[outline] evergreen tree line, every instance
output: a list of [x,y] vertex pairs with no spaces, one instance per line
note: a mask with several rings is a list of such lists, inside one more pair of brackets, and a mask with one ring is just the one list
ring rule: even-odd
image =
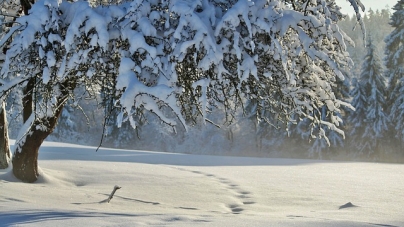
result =
[[[328,142],[323,138],[304,138],[312,141],[308,146],[308,154],[312,156],[348,159],[380,161],[402,162],[404,154],[403,149],[404,136],[403,111],[404,106],[402,70],[404,58],[403,54],[404,10],[404,1],[400,0],[393,8],[392,14],[388,8],[375,11],[371,9],[364,16],[367,33],[366,43],[362,42],[362,33],[347,28],[355,26],[356,22],[354,17],[348,17],[339,24],[357,45],[348,47],[354,63],[353,69],[345,72],[347,79],[338,83],[336,94],[340,99],[350,102],[355,110],[345,109],[343,127],[347,138],[343,139],[339,135],[328,129]],[[297,138],[296,145],[302,143]],[[299,136],[303,133],[294,133]],[[304,120],[298,124],[304,124]],[[295,127],[299,130],[299,126]]]
[[[122,148],[205,154],[267,156],[274,157],[331,159],[385,161],[400,162],[404,160],[403,144],[404,140],[404,90],[402,78],[404,62],[403,42],[401,38],[404,31],[404,0],[400,0],[393,8],[392,13],[388,8],[376,11],[370,10],[363,16],[367,31],[366,43],[363,40],[363,36],[355,16],[348,16],[339,25],[356,45],[346,44],[355,66],[351,69],[343,69],[346,79],[338,81],[334,91],[338,99],[351,103],[353,109],[345,108],[340,117],[345,120],[339,123],[344,131],[345,138],[327,125],[311,127],[312,121],[297,117],[290,122],[277,122],[276,112],[260,109],[260,118],[246,113],[257,113],[257,111],[241,111],[234,114],[238,120],[225,124],[219,124],[224,120],[214,111],[207,113],[211,122],[195,122],[196,126],[191,128],[186,132],[181,128],[174,129],[164,124],[152,114],[146,117],[141,126],[134,130],[127,121],[117,130],[116,114],[113,109],[108,112],[100,108],[94,100],[81,100],[79,105],[71,102],[65,107],[54,132],[47,140],[79,143],[97,146],[102,142],[103,146]],[[17,92],[9,97],[7,108],[10,125],[10,137],[15,138],[20,126],[15,122],[20,122],[21,103],[16,103],[14,96],[22,95]],[[313,115],[319,116],[322,121],[335,116],[327,116],[327,106],[313,111]],[[250,102],[244,109],[258,108],[256,103]]]

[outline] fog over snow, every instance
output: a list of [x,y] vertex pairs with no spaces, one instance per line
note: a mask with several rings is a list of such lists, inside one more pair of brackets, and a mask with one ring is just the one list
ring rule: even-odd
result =
[[[34,184],[21,183],[13,177],[10,170],[0,170],[0,226],[176,226],[356,226],[404,226],[403,208],[404,204],[404,165],[392,164],[317,161],[311,160],[277,159],[191,155],[140,151],[101,149],[96,153],[97,148],[51,142],[45,142],[40,151],[39,164],[41,171],[40,179]],[[120,186],[110,203],[105,202],[115,185]]]

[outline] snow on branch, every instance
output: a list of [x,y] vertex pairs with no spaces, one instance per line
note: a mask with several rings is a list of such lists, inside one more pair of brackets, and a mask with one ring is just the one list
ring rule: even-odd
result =
[[[352,61],[347,55],[345,42],[352,42],[339,28],[337,23],[343,16],[333,1],[294,1],[293,8],[280,0],[248,0],[228,1],[206,0],[191,1],[183,0],[162,1],[140,0],[116,5],[93,7],[86,1],[40,0],[32,6],[31,14],[17,19],[18,24],[0,41],[2,45],[13,36],[1,74],[2,82],[1,91],[5,91],[20,81],[35,78],[38,91],[51,92],[42,97],[58,96],[60,83],[70,82],[101,92],[102,96],[113,100],[114,105],[122,111],[120,121],[130,120],[135,128],[137,123],[134,118],[122,116],[135,115],[145,110],[152,112],[168,125],[176,125],[178,121],[185,126],[188,119],[203,118],[204,123],[211,108],[222,106],[231,120],[236,110],[245,106],[247,101],[254,100],[272,113],[277,113],[278,119],[289,121],[293,115],[309,116],[312,110],[326,105],[330,114],[339,114],[340,101],[335,98],[332,89],[337,77],[343,79],[341,68],[350,65]],[[359,0],[349,0],[357,13],[358,20],[362,24],[358,8],[365,9]],[[328,124],[337,125],[338,121],[327,122],[315,121],[314,123],[328,126],[341,133],[338,129]],[[104,80],[112,81],[110,85],[105,85]]]
[[346,0],[351,3],[351,5],[353,8],[355,12],[356,16],[358,22],[361,27],[361,29],[363,33],[363,42],[365,46],[366,44],[366,32],[365,25],[362,19],[362,17],[360,13],[361,11],[364,12],[365,12],[365,7],[362,3],[361,0]]

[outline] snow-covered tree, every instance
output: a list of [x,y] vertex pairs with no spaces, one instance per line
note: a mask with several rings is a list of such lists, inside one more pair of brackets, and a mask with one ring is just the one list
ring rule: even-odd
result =
[[367,106],[366,102],[367,98],[365,93],[364,88],[357,77],[352,79],[352,84],[353,88],[350,92],[352,99],[351,103],[355,110],[350,111],[348,117],[348,121],[350,125],[351,129],[350,134],[349,132],[350,139],[354,144],[355,142],[356,141],[360,141],[361,136],[362,136],[364,131],[363,130],[364,125]]
[[383,66],[372,42],[371,36],[369,36],[366,48],[368,52],[364,59],[362,66],[362,71],[359,80],[354,85],[355,87],[352,92],[353,98],[352,104],[356,110],[351,116],[350,122],[352,122],[352,144],[358,149],[361,154],[366,154],[369,156],[381,150],[382,142],[388,129],[388,118],[385,111],[386,101],[385,103],[386,87],[385,78],[383,72]]
[[390,109],[390,119],[396,130],[391,130],[391,134],[389,136],[393,138],[395,136],[403,143],[403,136],[404,126],[402,120],[403,96],[403,87],[404,85],[402,79],[404,76],[404,42],[403,38],[404,32],[404,0],[399,0],[393,8],[393,13],[390,20],[390,24],[394,29],[385,39],[386,46],[385,51],[385,57],[386,75],[389,80],[388,83],[388,93],[387,102]]
[[[393,124],[394,128],[389,136],[393,137],[393,134],[396,139],[398,139],[398,143],[396,147],[401,152],[404,144],[404,78],[400,78],[395,87],[395,92],[396,90],[397,94],[395,94],[395,99],[391,106],[390,113],[389,117]],[[399,75],[404,75],[403,67],[399,67],[395,73]]]
[[[9,146],[8,127],[5,99],[0,97],[0,169],[8,167],[11,155]],[[19,8],[15,2],[13,1],[0,0],[0,39],[2,39],[8,31],[17,16],[17,9]],[[6,47],[1,47],[3,45],[0,45],[0,70],[2,68],[5,57],[5,53]]]
[[[50,0],[41,0],[33,5],[28,15],[17,19],[17,23],[0,42],[0,46],[12,39],[1,74],[2,78],[0,90],[3,95],[10,89],[22,87],[25,92],[23,116],[25,124],[16,145],[13,160],[13,174],[23,181],[34,182],[38,177],[37,164],[38,150],[43,140],[52,132],[67,100],[74,98],[76,88],[84,87],[93,98],[101,93],[120,111],[117,118],[118,126],[127,121],[135,128],[140,124],[137,117],[147,111],[155,114],[160,120],[173,127],[179,123],[185,128],[193,122],[206,122],[209,111],[218,106],[223,107],[227,123],[234,121],[236,110],[244,107],[247,101],[254,100],[265,105],[266,110],[277,111],[277,118],[288,123],[291,115],[305,117],[311,122],[311,126],[325,125],[331,129],[343,134],[338,128],[340,107],[345,103],[336,98],[332,90],[337,77],[344,78],[340,69],[352,63],[346,51],[346,41],[350,40],[339,28],[337,23],[343,16],[333,0],[293,1],[240,0],[236,1],[208,0],[187,1],[183,0],[161,1],[136,0],[132,2],[115,5],[91,7],[88,2],[80,1],[74,2]],[[317,114],[312,113],[327,105],[327,121]],[[363,7],[359,0],[350,0],[360,19],[359,6]]]
[[389,104],[394,102],[398,93],[396,87],[403,75],[399,73],[401,73],[404,66],[404,41],[402,38],[404,31],[404,0],[399,0],[393,8],[393,13],[390,20],[390,24],[394,29],[385,39],[386,46],[385,51],[385,65],[387,70],[386,75],[389,79]]
[[[311,137],[312,143],[309,149],[309,156],[322,158],[336,156],[342,149],[345,145],[345,136],[340,134],[326,126],[319,126],[313,130],[323,131],[324,135],[320,134],[322,133],[311,133]],[[337,98],[344,101],[347,101],[349,97],[349,90],[350,84],[348,78],[343,81],[338,79],[337,84],[334,92]],[[348,108],[342,108],[340,113],[338,113],[340,120],[339,127],[345,131],[345,125],[346,117],[342,118],[352,109]],[[321,116],[325,122],[329,116],[326,114],[327,110],[327,106],[323,106],[321,109]],[[344,76],[348,74],[347,72],[344,72]],[[316,134],[320,136],[313,136],[313,134]]]
[[[295,116],[294,121],[288,124],[288,130],[289,138],[286,138],[283,145],[283,149],[287,151],[292,151],[300,153],[300,157],[307,157],[323,159],[333,158],[340,152],[345,145],[345,136],[333,130],[326,125],[321,125],[313,126],[311,120],[299,118],[299,116]],[[337,79],[333,90],[336,97],[340,100],[348,102],[350,95],[349,93],[350,87],[349,79],[351,75],[348,68],[341,69],[345,77],[345,80]],[[339,127],[345,131],[345,122],[348,111],[349,112],[353,110],[349,107],[341,107],[341,113],[338,113],[338,117],[342,120],[339,123]],[[331,115],[327,115],[327,106],[323,105],[319,111],[314,111],[313,114],[321,117],[323,121],[328,121],[330,116]],[[283,138],[282,133],[279,137]],[[307,153],[302,152],[307,150]]]

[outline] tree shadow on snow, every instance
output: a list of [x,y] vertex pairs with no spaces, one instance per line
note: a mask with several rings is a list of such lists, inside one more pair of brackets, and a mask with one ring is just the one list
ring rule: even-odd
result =
[[6,226],[26,224],[32,224],[44,222],[49,221],[61,221],[70,219],[85,218],[95,218],[100,219],[98,218],[118,217],[116,216],[125,217],[132,217],[145,216],[143,215],[126,214],[118,213],[105,213],[87,212],[79,211],[81,212],[63,211],[43,211],[21,210],[10,212],[0,212],[1,226]]

